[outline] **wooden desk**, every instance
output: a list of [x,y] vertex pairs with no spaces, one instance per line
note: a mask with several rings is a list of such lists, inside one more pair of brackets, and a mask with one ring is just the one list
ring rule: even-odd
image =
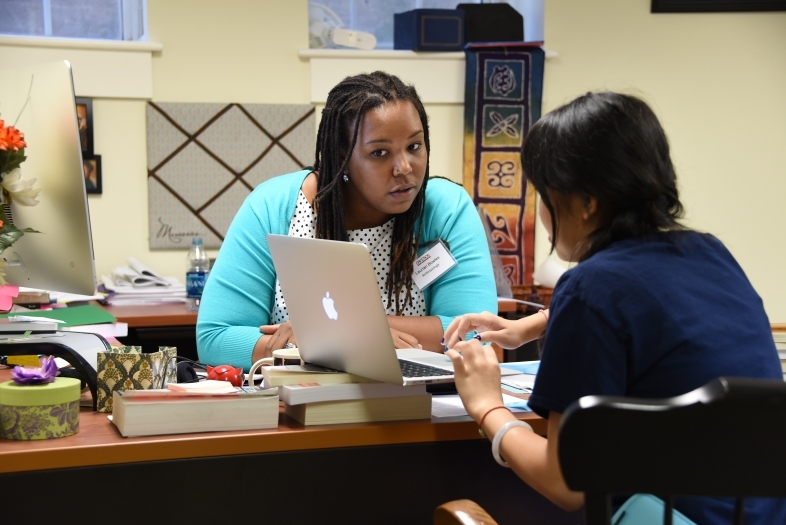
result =
[[[18,442],[0,440],[0,482],[6,501],[20,502],[3,509],[5,520],[44,524],[53,516],[32,510],[31,499],[48,493],[60,513],[64,504],[76,513],[80,505],[88,523],[104,518],[113,525],[141,522],[206,523],[253,518],[268,523],[353,523],[430,524],[435,506],[452,499],[471,498],[488,510],[499,522],[569,524],[578,523],[578,516],[558,509],[493,460],[488,440],[479,438],[476,424],[467,418],[449,422],[419,421],[304,427],[281,413],[279,427],[275,430],[122,438],[104,414],[82,411],[78,435],[48,441]],[[522,415],[538,433],[546,432],[546,422],[533,414]]]
[[165,303],[157,305],[147,305],[99,306],[116,317],[119,322],[128,323],[129,329],[136,328],[169,327],[174,326],[196,326],[197,313],[187,310],[184,304],[178,303]]

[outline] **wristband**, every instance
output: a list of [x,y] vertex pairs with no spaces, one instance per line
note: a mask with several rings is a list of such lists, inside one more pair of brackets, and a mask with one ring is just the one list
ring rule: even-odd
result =
[[493,407],[487,411],[482,417],[479,423],[479,433],[482,437],[486,436],[485,432],[482,427],[482,425],[487,415],[493,411],[497,410],[498,409],[506,409],[510,411],[511,410],[503,405]]
[[549,314],[547,309],[542,309],[538,311],[542,314],[545,318],[548,322]]
[[492,453],[497,463],[506,468],[510,468],[510,466],[499,454],[499,449],[501,441],[507,431],[514,427],[519,426],[527,428],[530,432],[534,432],[532,428],[527,422],[517,420],[506,422],[499,430],[498,430],[493,439],[492,444]]

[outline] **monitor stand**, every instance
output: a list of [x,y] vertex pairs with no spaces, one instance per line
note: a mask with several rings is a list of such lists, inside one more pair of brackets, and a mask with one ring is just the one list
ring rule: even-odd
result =
[[47,355],[62,358],[75,368],[90,390],[93,398],[92,406],[95,411],[97,407],[97,377],[96,368],[97,352],[111,349],[110,345],[102,336],[90,333],[72,332],[56,332],[47,334],[34,334],[24,338],[20,336],[6,336],[0,337],[0,355],[12,356],[17,355]]

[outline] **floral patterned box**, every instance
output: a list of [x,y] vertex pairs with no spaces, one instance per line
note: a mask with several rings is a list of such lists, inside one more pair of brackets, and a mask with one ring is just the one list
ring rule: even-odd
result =
[[78,379],[57,377],[54,382],[35,385],[20,385],[12,381],[0,383],[0,438],[15,440],[33,440],[50,439],[72,435],[79,431],[79,413],[80,383]]

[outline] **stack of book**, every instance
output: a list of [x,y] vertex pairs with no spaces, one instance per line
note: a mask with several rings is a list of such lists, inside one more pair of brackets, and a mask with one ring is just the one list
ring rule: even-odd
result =
[[421,419],[431,419],[431,396],[424,385],[406,386],[377,382],[347,373],[331,371],[308,371],[299,366],[263,367],[265,386],[278,386],[280,400],[284,402],[286,415],[305,425],[315,425]]
[[279,403],[277,391],[258,387],[233,387],[226,381],[204,381],[187,385],[170,384],[168,389],[156,390],[131,390],[114,392],[112,421],[124,437],[201,432],[251,430],[274,428],[278,427]]

